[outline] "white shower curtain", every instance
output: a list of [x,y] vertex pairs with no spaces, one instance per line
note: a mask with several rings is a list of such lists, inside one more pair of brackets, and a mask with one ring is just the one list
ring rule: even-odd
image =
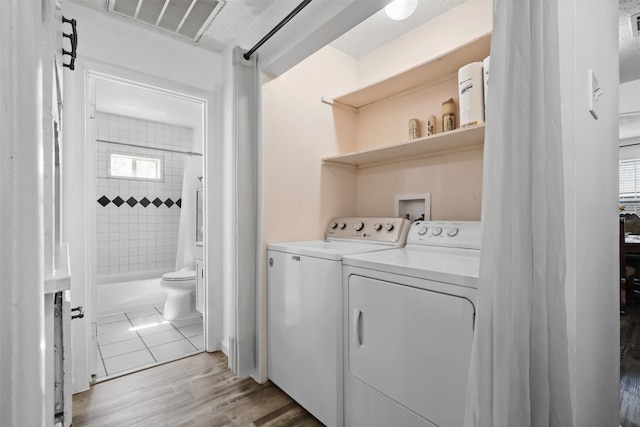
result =
[[558,6],[555,0],[495,0],[491,52],[491,79],[489,85],[483,185],[483,233],[477,317],[469,376],[465,422],[466,427],[489,427],[572,426],[572,416],[569,382],[566,311],[564,291],[565,271],[565,252],[561,105],[559,79]]
[[233,86],[234,120],[233,129],[235,184],[235,226],[234,230],[235,246],[235,283],[233,291],[234,316],[233,335],[230,346],[230,367],[240,377],[248,376],[254,372],[256,365],[256,308],[258,277],[259,213],[260,142],[259,138],[260,122],[260,89],[256,55],[248,60],[243,59],[244,50],[236,46],[233,51]]
[[184,269],[195,270],[195,244],[196,222],[196,191],[201,184],[198,177],[202,175],[203,166],[202,157],[194,155],[186,155],[184,160],[183,183],[181,199],[181,207],[178,238],[176,262],[175,270],[179,271]]

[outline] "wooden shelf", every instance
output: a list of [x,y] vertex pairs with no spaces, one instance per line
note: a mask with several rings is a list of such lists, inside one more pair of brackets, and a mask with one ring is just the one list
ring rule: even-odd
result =
[[490,49],[491,34],[489,33],[442,55],[394,76],[356,91],[334,98],[330,103],[343,105],[358,109],[386,98],[406,91],[436,84],[457,74],[459,68],[471,62],[481,61],[489,55]]
[[452,153],[478,149],[483,147],[485,124],[474,126],[441,133],[397,144],[361,151],[322,158],[323,163],[328,165],[335,164],[349,165],[363,168],[377,166],[384,164],[421,158],[432,157]]

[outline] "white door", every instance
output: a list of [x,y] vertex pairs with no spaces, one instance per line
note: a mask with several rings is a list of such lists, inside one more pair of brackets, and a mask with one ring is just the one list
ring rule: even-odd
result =
[[[348,373],[372,389],[377,391],[439,427],[459,427],[463,420],[467,376],[471,350],[475,309],[468,299],[359,276],[350,276],[348,286]],[[347,393],[345,407],[350,407],[350,397]],[[370,408],[374,418],[376,408]]]

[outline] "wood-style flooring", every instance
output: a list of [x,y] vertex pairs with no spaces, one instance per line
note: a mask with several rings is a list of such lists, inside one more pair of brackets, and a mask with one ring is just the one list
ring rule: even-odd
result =
[[623,427],[640,427],[640,304],[636,303],[633,306],[627,307],[626,314],[620,316],[620,398],[621,408],[620,406],[621,418],[620,425]]
[[[250,379],[238,379],[227,367],[227,359],[222,352],[200,354],[93,385],[90,390],[74,395],[73,400],[73,427],[116,427],[192,427],[253,426],[257,427],[322,426],[320,422],[312,416],[271,382],[261,385]],[[640,427],[640,303],[628,308],[620,320],[620,427]]]
[[249,378],[240,380],[227,367],[227,359],[222,352],[200,354],[96,384],[87,391],[73,395],[73,427],[89,426],[94,427],[112,426],[125,427],[192,427],[253,426],[257,427],[318,426],[323,425],[271,382],[262,385]]

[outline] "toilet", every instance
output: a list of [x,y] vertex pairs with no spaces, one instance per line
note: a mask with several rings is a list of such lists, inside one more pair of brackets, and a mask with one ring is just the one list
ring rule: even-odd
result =
[[180,271],[167,273],[162,276],[160,286],[166,290],[167,294],[167,299],[164,308],[163,317],[167,320],[174,320],[192,316],[196,314],[195,296],[196,286],[196,272],[193,270],[182,270]]

